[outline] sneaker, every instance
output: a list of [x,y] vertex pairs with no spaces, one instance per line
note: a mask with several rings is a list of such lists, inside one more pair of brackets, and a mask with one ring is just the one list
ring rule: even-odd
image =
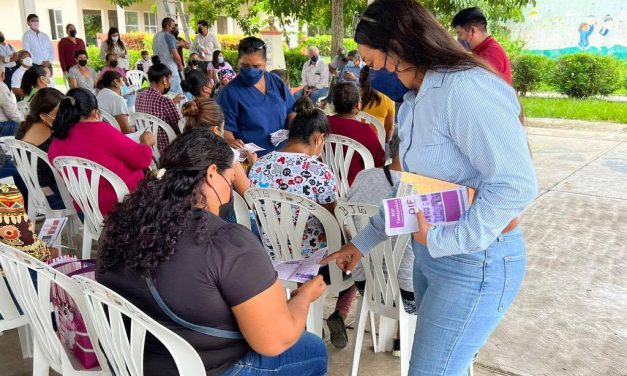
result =
[[395,339],[393,348],[392,355],[396,357],[401,357],[401,352],[400,339]]
[[331,342],[336,348],[341,349],[345,348],[348,343],[348,338],[344,320],[339,312],[335,311],[327,320],[327,324],[329,328],[330,334],[330,338]]

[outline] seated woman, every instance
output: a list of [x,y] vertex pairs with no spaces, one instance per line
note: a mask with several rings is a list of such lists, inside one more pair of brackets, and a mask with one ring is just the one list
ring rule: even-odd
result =
[[[375,167],[382,167],[385,162],[385,153],[375,131],[370,126],[355,119],[355,115],[360,111],[360,102],[359,89],[353,83],[340,83],[335,86],[333,93],[333,103],[335,107],[336,115],[328,116],[332,134],[348,137],[358,142],[368,149],[373,156]],[[358,155],[354,155],[350,164],[348,175],[348,179],[349,185],[352,185],[356,175],[365,168],[362,158]]]
[[187,66],[185,68],[184,72],[186,77],[190,72],[194,71],[198,71],[204,74],[203,70],[200,65],[200,58],[198,54],[194,52],[192,52],[189,57]]
[[126,101],[122,96],[122,90],[124,86],[124,82],[121,75],[115,71],[108,71],[102,75],[101,79],[98,83],[98,95],[96,96],[99,108],[111,115],[114,116],[123,134],[128,134],[135,132],[135,128],[129,124],[129,112]]
[[20,88],[24,95],[24,101],[29,103],[36,92],[41,89],[49,87],[51,83],[51,74],[49,69],[45,67],[41,66],[33,66],[25,72],[21,82]]
[[[309,305],[321,295],[325,288],[322,278],[317,277],[301,286],[287,303],[285,292],[269,259],[255,236],[243,227],[225,222],[219,215],[223,207],[232,205],[233,154],[225,141],[206,128],[200,127],[183,133],[163,153],[159,162],[163,172],[147,178],[106,218],[99,249],[96,280],[124,296],[157,321],[174,330],[194,347],[203,361],[208,375],[231,375],[246,376],[270,373],[277,376],[300,375],[309,376],[326,375],[327,353],[323,340],[304,331]],[[177,375],[175,364],[163,346],[150,338],[146,340],[144,365],[146,374]],[[173,313],[189,323],[241,334],[243,338],[231,339],[199,333],[174,322],[155,301],[150,292],[146,277],[151,278],[158,294]]]
[[189,93],[196,99],[203,98],[209,98],[213,96],[214,85],[212,80],[208,76],[202,72],[197,70],[195,70],[186,74],[185,80],[182,81],[181,86],[184,92]]
[[[145,132],[140,138],[140,144],[136,143],[108,124],[100,120],[96,97],[86,89],[79,88],[68,91],[67,96],[61,102],[52,128],[53,132],[53,137],[48,154],[51,164],[58,156],[70,156],[84,158],[102,165],[114,173],[124,181],[129,191],[133,192],[138,184],[144,177],[144,170],[148,168],[152,160],[152,150],[150,146],[155,144],[154,135]],[[104,217],[118,201],[113,187],[102,178],[99,184],[99,207]]]
[[362,111],[371,115],[378,119],[385,128],[386,136],[386,141],[389,141],[394,130],[395,104],[390,98],[371,87],[369,75],[371,69],[367,66],[364,66],[361,71],[359,79],[360,85],[361,106]]
[[207,73],[211,79],[213,79],[215,84],[217,88],[221,88],[225,86],[231,80],[235,77],[235,73],[232,67],[229,62],[225,60],[224,54],[219,50],[215,50],[212,56],[212,60],[208,64],[207,69]]
[[76,50],[74,54],[76,60],[78,64],[71,67],[68,72],[70,88],[83,88],[93,92],[96,87],[97,73],[93,68],[87,65],[88,61],[88,53],[84,50]]
[[266,71],[267,56],[267,47],[264,41],[255,37],[246,37],[239,42],[238,52],[239,74],[227,85],[222,89],[217,99],[225,114],[225,140],[234,148],[239,150],[247,143],[254,143],[263,149],[258,155],[264,155],[278,148],[271,143],[271,133],[285,128],[293,117],[291,114],[294,100],[287,86],[278,76]]
[[24,120],[22,115],[18,109],[15,95],[14,95],[10,89],[4,82],[8,69],[6,69],[4,63],[0,60],[0,137],[7,136],[13,136],[19,123]]
[[[34,95],[31,101],[29,114],[26,118],[20,125],[15,135],[16,139],[24,141],[37,147],[47,154],[52,141],[52,125],[56,117],[59,105],[64,96],[61,92],[53,88],[43,88]],[[39,183],[43,190],[52,209],[58,210],[66,208],[63,201],[54,177],[53,173],[48,164],[43,161],[38,161],[37,172]]]
[[[251,169],[250,176],[251,185],[258,188],[271,188],[278,189],[302,196],[324,207],[333,214],[338,198],[337,188],[334,176],[328,167],[318,160],[330,131],[329,123],[324,113],[320,110],[315,108],[313,102],[307,97],[302,97],[296,103],[295,107],[296,115],[291,126],[287,143],[281,150],[272,152],[258,159]],[[331,334],[331,341],[336,347],[341,348],[346,347],[348,339],[344,323],[350,309],[351,303],[355,295],[355,289],[352,287],[340,293],[336,306],[336,310],[327,321]],[[307,222],[302,244],[302,256],[309,256],[319,249],[326,247],[326,237],[322,225],[317,218],[310,217]],[[271,257],[275,258],[272,246],[266,236],[262,232],[262,240]]]
[[[183,106],[182,112],[185,119],[185,126],[184,131],[188,131],[195,128],[202,127],[209,129],[220,137],[224,137],[224,115],[221,108],[213,99],[207,98],[201,98],[185,103]],[[243,197],[245,192],[250,188],[250,182],[247,176],[246,172],[241,163],[236,159],[233,167],[235,172],[234,187],[235,191]],[[248,164],[252,166],[257,159],[256,153],[248,153],[247,158]],[[239,156],[239,152],[234,151],[234,155]]]

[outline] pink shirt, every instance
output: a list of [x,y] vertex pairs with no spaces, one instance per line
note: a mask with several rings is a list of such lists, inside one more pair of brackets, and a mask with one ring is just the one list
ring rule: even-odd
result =
[[[120,177],[126,184],[130,192],[134,191],[138,184],[144,177],[144,169],[148,168],[152,160],[152,150],[150,146],[136,143],[116,129],[104,122],[80,122],[71,128],[67,138],[63,139],[53,138],[51,145],[48,152],[48,157],[51,163],[57,156],[71,156],[84,158],[102,165]],[[117,201],[117,197],[113,188],[109,183],[101,179],[99,186],[99,207],[103,215],[107,214]]]

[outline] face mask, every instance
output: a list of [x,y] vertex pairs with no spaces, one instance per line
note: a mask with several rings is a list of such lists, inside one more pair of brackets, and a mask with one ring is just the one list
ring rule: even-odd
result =
[[263,76],[263,70],[258,68],[248,67],[244,68],[240,68],[239,74],[242,78],[246,86],[252,86],[259,82]]
[[5,37],[3,36],[1,37],[0,38],[0,44],[5,42]]
[[[321,156],[322,152],[324,149],[324,139],[320,147],[320,152],[315,154],[311,156],[314,159],[319,159]],[[316,147],[315,149],[316,151],[318,150],[318,146],[316,143]]]
[[353,61],[348,61],[347,66],[347,67],[352,69],[353,67],[354,69],[355,65]]
[[54,88],[54,82],[50,79],[52,78],[47,78],[43,81],[45,82],[47,87],[52,88]]
[[198,65],[199,61],[200,60],[193,59],[195,60],[190,60],[191,65],[195,66]]
[[210,185],[210,186],[216,195],[220,203],[219,212],[219,217],[225,221],[234,215],[233,187],[227,180],[223,175],[220,175],[230,187],[230,197],[228,202],[223,203],[214,187]]
[[76,37],[77,33],[77,31],[76,30],[72,30],[69,32],[69,36],[72,37]]
[[318,55],[314,55],[316,56],[311,57],[311,61],[315,63],[319,60],[319,56]]
[[128,88],[126,84],[122,84],[121,89],[121,95],[124,96],[128,94]]
[[119,36],[112,36],[111,39],[115,42],[117,42],[119,40]]
[[31,22],[30,26],[32,30],[37,31],[39,30],[39,22]]
[[110,67],[115,68],[118,66],[118,61],[116,60],[112,60],[114,61],[110,61]]
[[200,27],[198,27],[197,32],[197,34],[202,34],[202,28]]
[[386,69],[387,59],[387,55],[382,69],[378,70],[370,69],[370,82],[372,87],[376,90],[386,95],[395,102],[399,102],[410,89],[405,86],[400,80],[396,72],[390,72]]
[[32,65],[32,59],[31,57],[27,57],[22,60],[22,65],[27,67],[31,67]]
[[81,67],[85,67],[87,64],[87,60],[79,60],[78,63]]
[[175,36],[175,37],[179,35],[179,31],[176,27],[175,29],[173,29],[171,33]]
[[465,50],[470,51],[471,51],[471,48],[469,42],[459,37],[457,39],[460,44],[462,45]]
[[219,64],[223,64],[224,62],[224,58],[223,56],[219,56],[218,58],[218,62]]

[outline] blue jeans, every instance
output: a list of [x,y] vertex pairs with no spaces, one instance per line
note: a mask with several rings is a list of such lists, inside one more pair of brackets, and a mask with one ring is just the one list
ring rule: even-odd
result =
[[275,357],[270,357],[261,355],[251,350],[244,354],[241,359],[224,373],[223,376],[263,376],[267,375],[278,376],[319,376],[326,375],[327,371],[328,356],[325,344],[320,338],[309,332],[304,332],[298,342],[280,355]]
[[[309,97],[312,101],[312,102],[316,103],[319,99],[328,95],[328,88],[323,88],[315,91],[311,93]],[[294,94],[294,100],[297,100],[304,95],[304,89],[301,89]]]
[[520,229],[516,228],[508,233],[501,235],[487,250],[468,254],[437,258],[432,258],[426,248],[414,242],[413,247],[415,253],[414,276],[415,297],[418,308],[418,319],[410,364],[409,376],[443,375],[450,376],[465,376],[473,358],[499,323],[517,295],[525,273],[525,243]]
[[16,131],[19,124],[15,122],[11,121],[3,121],[5,122],[0,122],[0,135],[1,137],[8,136],[15,136]]

